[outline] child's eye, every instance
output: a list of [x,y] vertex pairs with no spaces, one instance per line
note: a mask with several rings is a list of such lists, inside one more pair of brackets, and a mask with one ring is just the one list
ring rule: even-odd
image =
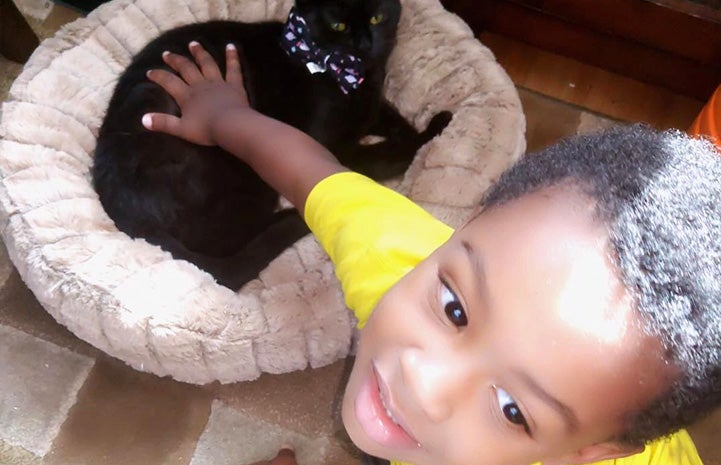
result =
[[527,434],[529,434],[529,426],[523,414],[515,401],[508,392],[500,388],[495,387],[496,398],[501,411],[506,420],[515,425],[518,425],[523,427]]
[[372,25],[376,25],[383,21],[384,17],[382,13],[380,13],[375,15],[370,18],[370,24]]
[[347,25],[345,23],[341,22],[337,22],[329,24],[332,30],[339,32],[343,32],[347,29]]
[[453,324],[458,327],[465,327],[468,323],[466,314],[460,301],[453,291],[448,286],[445,282],[441,281],[441,287],[440,298],[441,304],[447,317],[451,322]]

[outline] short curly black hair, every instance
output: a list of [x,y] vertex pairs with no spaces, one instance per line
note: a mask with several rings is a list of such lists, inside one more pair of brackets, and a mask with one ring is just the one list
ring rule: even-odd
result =
[[575,136],[522,159],[491,188],[483,200],[483,209],[490,208],[543,188],[568,182],[596,201],[598,216],[605,224],[609,232],[611,252],[626,287],[630,290],[647,331],[661,339],[667,354],[666,362],[674,364],[681,373],[663,395],[640,410],[629,414],[624,432],[614,439],[623,443],[637,445],[667,435],[700,419],[721,404],[721,155],[708,141],[690,137],[678,131],[659,132],[644,125],[618,126],[598,134]]

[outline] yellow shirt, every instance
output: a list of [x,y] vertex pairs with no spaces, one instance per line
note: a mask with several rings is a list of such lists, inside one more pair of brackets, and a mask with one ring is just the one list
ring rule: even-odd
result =
[[[379,300],[397,281],[450,237],[454,231],[405,197],[357,173],[343,172],[329,177],[318,183],[310,193],[305,206],[305,220],[333,262],[336,274],[341,283],[347,306],[354,311],[359,321],[359,328],[364,325]],[[644,452],[620,459],[597,462],[596,465],[703,465],[691,439],[685,431],[680,431],[667,438],[657,440],[646,446]],[[399,462],[392,462],[393,465],[404,465]]]
[[347,306],[353,310],[359,321],[359,327],[363,326],[379,300],[397,281],[450,237],[453,232],[451,228],[437,220],[419,206],[402,196],[357,173],[345,172],[328,177],[316,185],[309,195],[305,208],[305,221],[330,257],[342,287]]

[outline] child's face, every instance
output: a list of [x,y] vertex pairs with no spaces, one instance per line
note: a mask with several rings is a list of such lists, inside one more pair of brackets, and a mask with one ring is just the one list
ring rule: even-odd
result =
[[357,356],[343,402],[343,421],[354,443],[372,455],[410,462],[416,465],[523,464],[535,461],[581,463],[636,452],[608,440],[621,431],[623,415],[661,393],[671,375],[661,362],[660,343],[640,331],[630,299],[609,258],[606,232],[593,218],[592,202],[568,187],[554,187],[483,212],[399,282],[381,300],[361,334]]

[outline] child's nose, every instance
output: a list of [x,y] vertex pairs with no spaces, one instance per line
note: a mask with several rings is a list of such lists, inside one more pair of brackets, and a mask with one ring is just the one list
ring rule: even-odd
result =
[[416,348],[410,348],[402,354],[400,359],[401,369],[406,385],[411,392],[411,396],[428,417],[433,421],[440,422],[448,418],[452,413],[454,403],[458,401],[461,395],[460,390],[465,378],[464,371],[460,365],[445,357],[434,356]]

